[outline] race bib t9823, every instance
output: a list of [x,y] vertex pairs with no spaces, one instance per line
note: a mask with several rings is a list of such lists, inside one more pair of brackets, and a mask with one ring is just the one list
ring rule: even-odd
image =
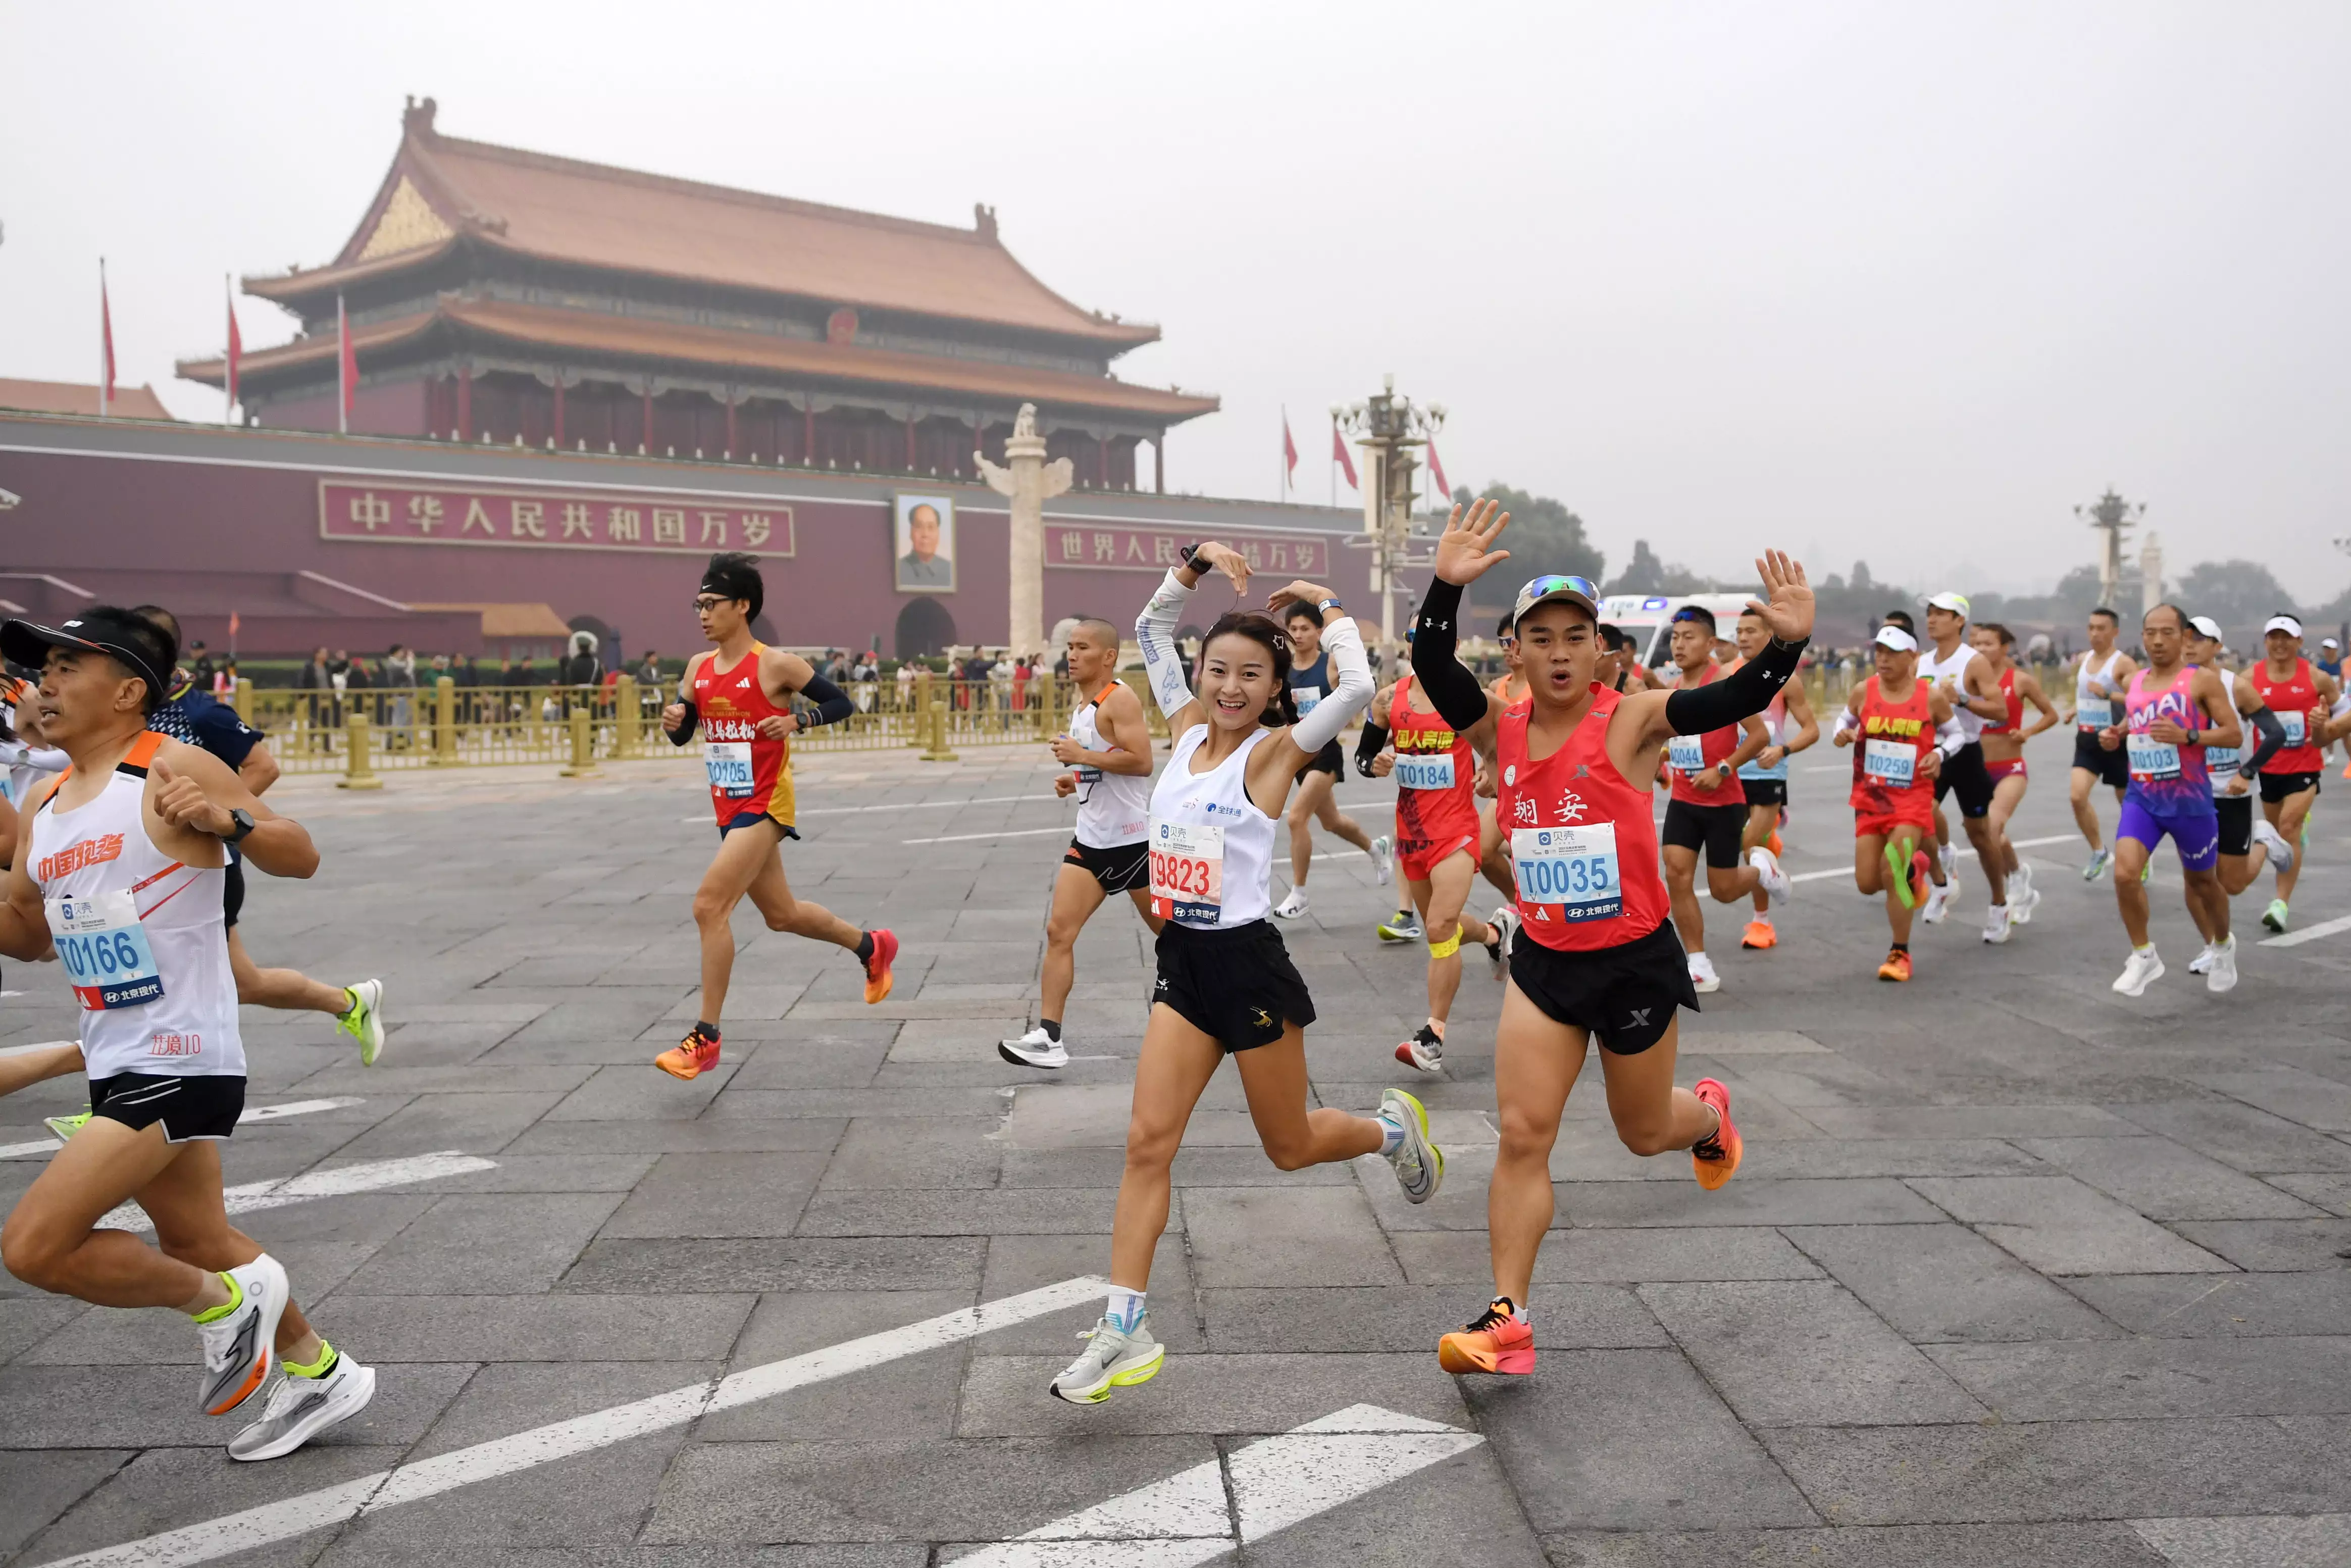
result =
[[705,741],[705,758],[708,782],[713,791],[730,799],[748,799],[755,789],[750,741]]
[[1394,775],[1401,788],[1423,790],[1447,790],[1455,788],[1457,780],[1453,756],[1449,753],[1427,756],[1399,754],[1395,763]]
[[1611,917],[1622,914],[1622,889],[1613,821],[1578,827],[1520,828],[1511,832],[1511,853],[1520,903],[1560,906],[1564,921],[1574,922]]
[[58,956],[81,1007],[95,1011],[146,1005],[162,999],[165,992],[131,890],[125,889],[88,895],[46,900],[45,910]]
[[1915,782],[1917,755],[1913,743],[1868,737],[1864,743],[1863,769],[1866,778],[1886,788],[1908,788]]
[[1214,926],[1220,919],[1224,830],[1215,825],[1187,825],[1155,820],[1149,831],[1149,884],[1153,913],[1162,918]]

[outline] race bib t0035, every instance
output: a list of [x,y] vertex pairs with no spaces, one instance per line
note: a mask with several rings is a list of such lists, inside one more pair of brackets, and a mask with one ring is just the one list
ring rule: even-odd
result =
[[1457,780],[1453,757],[1448,753],[1432,756],[1398,755],[1394,769],[1394,775],[1401,788],[1423,790],[1448,790],[1455,788]]
[[1686,776],[1702,771],[1705,767],[1702,737],[1677,735],[1670,737],[1667,744],[1668,761],[1673,768]]
[[715,791],[731,799],[747,799],[753,794],[755,786],[750,741],[705,741],[705,761],[709,786]]
[[1906,741],[1895,741],[1879,738],[1866,738],[1864,743],[1863,768],[1865,777],[1887,788],[1909,788],[1915,781],[1917,757],[1915,746]]
[[81,1007],[95,1011],[146,1005],[162,999],[165,992],[131,890],[125,889],[83,896],[46,900],[45,910],[56,949]]
[[1582,827],[1518,828],[1511,833],[1511,854],[1520,903],[1558,905],[1564,920],[1573,922],[1611,917],[1622,913],[1622,890],[1614,823],[1604,822]]
[[2176,778],[2181,774],[2180,756],[2177,746],[2158,741],[2144,734],[2132,734],[2126,737],[2127,768],[2131,773],[2149,778]]
[[1154,915],[1193,924],[1214,925],[1220,917],[1225,830],[1215,825],[1187,825],[1159,821],[1152,822],[1149,834],[1150,897]]

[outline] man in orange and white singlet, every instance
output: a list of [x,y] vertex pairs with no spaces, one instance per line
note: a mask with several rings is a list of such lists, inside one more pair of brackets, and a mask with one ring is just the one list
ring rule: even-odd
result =
[[1850,801],[1855,812],[1855,884],[1864,895],[1884,894],[1891,935],[1889,953],[1876,972],[1881,981],[1907,982],[1914,973],[1909,944],[1914,913],[1931,894],[1929,846],[1933,839],[1936,780],[1942,766],[1966,741],[1947,692],[1917,675],[1919,648],[1914,633],[1889,623],[1877,632],[1873,649],[1874,674],[1853,689],[1836,724],[1832,744],[1855,750]]
[[[226,1218],[219,1152],[243,1113],[247,1079],[223,907],[228,844],[269,874],[309,877],[319,857],[302,826],[275,814],[217,758],[147,728],[177,657],[175,641],[132,611],[98,605],[53,628],[15,619],[0,626],[0,653],[43,672],[37,697],[42,733],[71,763],[32,803],[0,905],[0,953],[30,960],[55,951],[82,1009],[79,1029],[92,1113],[40,1172],[0,1228],[0,1265],[32,1287],[108,1307],[178,1309],[194,1320],[204,1346],[199,1407],[218,1416],[251,1399],[281,1364],[286,1375],[260,1417],[228,1442],[233,1459],[279,1458],[366,1406],[375,1374],[324,1343],[291,1301],[286,1270]],[[135,1201],[154,1223],[155,1243],[102,1223],[111,1209]]]
[[[704,635],[716,646],[689,661],[681,684],[681,700],[665,707],[661,722],[673,745],[684,747],[700,729],[709,789],[722,841],[692,905],[700,937],[702,981],[697,1021],[678,1045],[656,1056],[655,1066],[688,1081],[717,1066],[722,1047],[719,1024],[736,953],[730,916],[747,894],[770,928],[849,948],[864,967],[866,1003],[878,1003],[889,995],[898,941],[888,929],[862,930],[791,893],[779,853],[783,840],[798,837],[789,756],[790,737],[810,726],[841,722],[855,713],[854,701],[799,656],[759,643],[750,630],[764,603],[764,584],[754,557],[727,551],[711,556],[694,604]],[[815,706],[805,719],[790,700],[797,692]]]
[[1438,714],[1458,731],[1489,720],[1496,726],[1499,818],[1511,835],[1520,926],[1513,937],[1494,1065],[1500,1138],[1488,1203],[1495,1295],[1485,1312],[1439,1343],[1439,1364],[1453,1372],[1531,1373],[1536,1356],[1527,1301],[1537,1254],[1555,1210],[1550,1160],[1567,1098],[1593,1038],[1600,1043],[1609,1115],[1627,1149],[1643,1155],[1688,1149],[1699,1185],[1715,1190],[1730,1179],[1742,1152],[1726,1087],[1708,1078],[1688,1091],[1674,1086],[1678,1009],[1698,1005],[1659,870],[1649,795],[1664,747],[1672,737],[1719,731],[1762,709],[1796,668],[1812,627],[1813,602],[1801,568],[1775,551],[1758,563],[1771,599],[1764,619],[1773,639],[1744,669],[1696,689],[1619,694],[1598,684],[1597,588],[1583,579],[1549,575],[1526,583],[1515,600],[1514,621],[1531,694],[1525,704],[1506,708],[1454,657],[1462,589],[1509,556],[1493,546],[1510,519],[1490,500],[1455,510],[1440,539],[1413,651],[1413,669]]
[[1017,1065],[1059,1070],[1069,1061],[1061,1024],[1074,977],[1074,943],[1089,919],[1111,894],[1125,893],[1155,936],[1165,924],[1150,908],[1148,823],[1153,755],[1151,736],[1140,699],[1115,674],[1121,644],[1118,627],[1098,617],[1080,619],[1068,639],[1068,673],[1084,698],[1072,716],[1069,732],[1052,741],[1053,757],[1071,770],[1055,777],[1056,796],[1079,801],[1074,837],[1057,873],[1048,919],[1038,1024],[1019,1037],[999,1041],[999,1055]]
[[2291,898],[2300,876],[2304,854],[2304,822],[2319,794],[2326,726],[2341,691],[2341,684],[2302,655],[2304,628],[2297,617],[2283,613],[2272,617],[2263,627],[2264,657],[2248,672],[2248,679],[2285,729],[2286,745],[2261,767],[2259,777],[2262,811],[2292,852],[2288,862],[2272,861],[2276,878],[2275,894],[2262,921],[2270,931],[2283,933],[2288,929]]
[[[1695,889],[1699,851],[1705,853],[1708,894],[1717,901],[1729,904],[1760,892],[1775,901],[1784,900],[1791,887],[1768,847],[1741,851],[1750,811],[1738,769],[1764,750],[1768,737],[1759,715],[1749,715],[1704,734],[1670,736],[1656,782],[1671,789],[1661,831],[1665,875],[1694,988],[1701,995],[1719,989],[1720,978],[1704,950],[1703,912]],[[1731,673],[1714,657],[1718,624],[1710,611],[1691,603],[1672,616],[1671,648],[1682,691],[1697,691]]]

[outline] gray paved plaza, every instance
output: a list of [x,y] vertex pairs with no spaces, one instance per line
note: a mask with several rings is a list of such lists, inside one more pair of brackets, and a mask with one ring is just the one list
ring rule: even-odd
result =
[[[926,768],[908,754],[829,754],[799,763],[807,841],[786,851],[798,891],[904,939],[895,996],[869,1009],[845,955],[764,931],[746,908],[722,1068],[688,1085],[648,1065],[690,1020],[697,960],[687,901],[716,841],[693,763],[644,763],[578,782],[532,768],[397,778],[371,797],[290,779],[271,799],[311,825],[327,860],[312,883],[255,881],[245,927],[256,956],[335,979],[384,976],[396,1030],[371,1071],[321,1017],[246,1012],[254,1106],[346,1102],[246,1126],[226,1166],[323,1332],[381,1375],[366,1415],[286,1460],[240,1467],[195,1406],[196,1336],[173,1315],[88,1309],[0,1279],[0,1563],[39,1564],[124,1545],[115,1563],[651,1564],[1180,1563],[1745,1564],[2335,1564],[2351,1555],[2351,933],[2260,946],[2260,890],[2239,901],[2244,983],[2222,1000],[2184,973],[2195,947],[2167,851],[2153,890],[2169,977],[2136,1003],[2107,991],[2125,952],[2107,883],[2081,883],[2077,841],[2031,848],[2046,902],[2008,947],[1979,943],[1984,885],[1970,867],[1959,914],[1921,935],[1914,985],[1876,984],[1883,917],[1835,873],[1803,882],[1768,956],[1738,951],[1739,911],[1708,906],[1722,991],[1682,1024],[1683,1075],[1729,1083],[1748,1153],[1727,1190],[1701,1193],[1683,1155],[1640,1161],[1615,1143],[1589,1064],[1553,1162],[1561,1207],[1538,1270],[1538,1374],[1509,1382],[1446,1376],[1434,1342],[1483,1305],[1497,979],[1470,961],[1442,1082],[1415,1082],[1452,1158],[1444,1193],[1414,1209],[1376,1161],[1282,1175],[1258,1150],[1233,1074],[1220,1073],[1190,1128],[1150,1301],[1172,1357],[1157,1381],[1083,1410],[1044,1395],[1100,1305],[1081,1279],[1103,1271],[1150,952],[1132,912],[1106,906],[1082,941],[1066,1072],[1010,1069],[992,1043],[1030,1019],[1046,895],[1066,820],[1040,748],[1002,748]],[[1407,1075],[1391,1049],[1422,1011],[1423,951],[1372,938],[1390,899],[1360,855],[1319,863],[1313,916],[1284,930],[1322,1017],[1307,1047],[1321,1102],[1363,1111]],[[1833,873],[1851,853],[1839,753],[1799,758],[1789,868]],[[71,1035],[73,1017],[56,969],[8,964],[0,1047]],[[2296,912],[2304,925],[2351,913],[2351,846],[2330,793]],[[2038,741],[2020,841],[2066,834],[2064,736]],[[80,1105],[76,1080],[0,1102],[0,1145],[38,1141],[40,1115]],[[44,1155],[0,1161],[0,1197],[22,1192]],[[1388,786],[1343,785],[1368,823]]]

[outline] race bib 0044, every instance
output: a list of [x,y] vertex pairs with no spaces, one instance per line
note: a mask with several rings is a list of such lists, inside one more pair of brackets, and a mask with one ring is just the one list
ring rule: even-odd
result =
[[63,897],[47,900],[44,907],[57,955],[82,1008],[92,1011],[140,1006],[161,1000],[165,993],[131,891],[126,889],[79,897]]
[[1220,918],[1224,829],[1212,825],[1187,825],[1155,820],[1149,832],[1150,897],[1154,915],[1193,924],[1214,925]]
[[1669,738],[1667,745],[1668,761],[1673,768],[1685,775],[1692,775],[1704,769],[1703,745],[1701,737],[1677,735]]

